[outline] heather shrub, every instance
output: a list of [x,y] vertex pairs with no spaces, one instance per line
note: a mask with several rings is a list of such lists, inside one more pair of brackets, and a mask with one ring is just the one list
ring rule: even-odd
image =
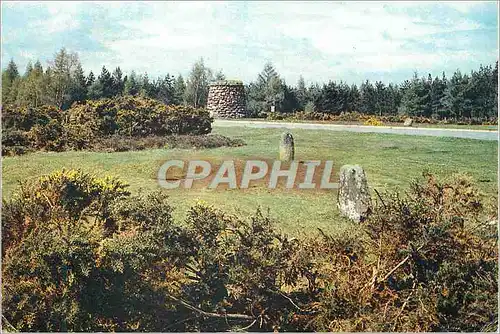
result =
[[[365,223],[364,232],[367,236],[357,241],[358,249],[343,257],[337,252],[328,252],[332,247],[320,248],[328,259],[327,265],[321,267],[319,276],[324,287],[319,294],[314,316],[309,318],[308,328],[323,331],[475,331],[495,330],[497,324],[497,249],[496,226],[489,225],[481,204],[481,196],[468,178],[460,177],[444,182],[437,181],[432,175],[424,174],[424,180],[412,183],[410,190],[404,195],[397,193],[387,193],[380,197],[374,212]],[[361,256],[360,248],[367,256]]]
[[247,218],[232,216],[201,201],[188,211],[185,221],[174,221],[167,197],[161,192],[130,194],[123,183],[115,179],[97,177],[78,171],[61,171],[23,185],[10,201],[4,201],[2,213],[3,315],[18,331],[273,331],[476,331],[495,330],[497,325],[497,273],[498,245],[496,229],[482,203],[482,197],[470,179],[462,176],[440,182],[429,174],[414,182],[406,193],[384,193],[379,196],[372,213],[355,234],[349,233],[332,236],[320,231],[307,237],[293,238],[276,229],[271,219],[260,211]]

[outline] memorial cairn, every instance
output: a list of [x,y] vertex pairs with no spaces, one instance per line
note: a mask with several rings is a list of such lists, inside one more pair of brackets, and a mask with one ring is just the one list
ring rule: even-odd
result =
[[246,116],[246,106],[244,86],[241,81],[229,80],[217,81],[210,84],[208,95],[207,108],[213,118],[242,118]]

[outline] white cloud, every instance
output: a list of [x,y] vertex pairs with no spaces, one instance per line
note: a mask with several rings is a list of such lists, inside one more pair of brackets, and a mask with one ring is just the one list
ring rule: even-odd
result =
[[[300,73],[315,80],[339,79],[344,74],[360,73],[374,71],[431,71],[443,64],[468,64],[481,60],[495,59],[496,41],[491,41],[491,53],[475,50],[473,40],[451,40],[441,35],[481,29],[483,25],[467,16],[475,7],[484,4],[476,2],[351,2],[344,3],[336,2],[178,2],[79,2],[75,3],[49,2],[37,5],[46,7],[50,15],[43,20],[33,22],[28,28],[42,34],[63,34],[68,31],[83,27],[82,18],[93,23],[88,29],[88,36],[105,47],[108,51],[73,50],[79,52],[84,65],[98,72],[103,64],[109,67],[119,65],[127,71],[148,72],[153,75],[180,71],[185,75],[196,58],[204,57],[208,66],[222,70],[230,77],[238,77],[244,80],[254,80],[266,60],[271,60],[288,82],[296,81]],[[438,9],[451,15],[438,16],[433,11]],[[434,47],[426,50],[421,47],[425,43]],[[460,50],[448,51],[451,46]]]
[[27,27],[35,31],[44,33],[45,34],[50,34],[67,31],[69,30],[78,28],[80,24],[78,13],[83,8],[81,3],[68,1],[69,2],[54,2],[48,1],[43,3],[29,2],[29,5],[40,9],[45,8],[49,14],[47,18],[27,22]]

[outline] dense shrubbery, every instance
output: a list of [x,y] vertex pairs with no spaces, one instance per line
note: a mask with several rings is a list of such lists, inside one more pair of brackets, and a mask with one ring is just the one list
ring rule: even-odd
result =
[[167,106],[155,100],[138,97],[126,96],[113,99],[104,99],[82,103],[76,103],[68,110],[62,111],[54,107],[47,106],[37,107],[19,107],[5,106],[2,111],[3,131],[2,146],[4,155],[23,153],[32,150],[62,151],[69,149],[87,149],[97,145],[107,138],[113,135],[137,139],[152,136],[203,135],[211,132],[211,124],[213,120],[206,110],[183,106]]
[[245,142],[241,139],[233,139],[222,135],[216,134],[205,136],[173,136],[167,137],[167,141],[166,146],[169,148],[189,149],[196,148],[194,149],[205,148],[232,147],[244,146]]
[[212,119],[207,111],[203,109],[197,109],[187,106],[169,106],[148,98],[126,96],[113,99],[104,99],[77,104],[68,110],[68,124],[81,126],[97,136],[103,136],[116,134],[132,136],[165,135],[182,135],[186,134],[199,135],[210,133]]
[[[300,111],[293,113],[268,113],[263,116],[270,120],[288,120],[292,121],[297,120],[311,120],[320,121],[343,122],[361,122],[361,123],[378,121],[384,123],[403,123],[408,116],[403,114],[399,115],[389,115],[381,116],[364,114],[357,112],[347,112],[337,115],[313,111],[311,112]],[[411,117],[415,123],[428,124],[447,124],[470,125],[496,125],[498,124],[497,120],[487,121],[473,118],[461,119],[449,118],[451,119],[439,119],[420,116]]]
[[389,194],[381,196],[373,214],[362,227],[362,235],[355,239],[352,235],[333,237],[322,233],[306,239],[290,238],[274,229],[270,219],[258,212],[247,221],[223,213],[203,203],[199,203],[190,209],[184,222],[173,221],[168,201],[162,193],[131,195],[123,182],[108,178],[100,179],[78,171],[62,171],[23,185],[10,201],[4,201],[2,213],[3,313],[9,324],[22,331],[218,331],[243,329],[261,331],[277,329],[281,331],[476,331],[497,329],[497,249],[496,226],[484,223],[490,220],[482,206],[480,196],[468,178],[459,178],[442,184],[427,174],[423,182],[414,183],[407,195]]
[[374,117],[371,117],[362,123],[365,125],[372,126],[381,126],[385,124],[380,120]]
[[221,147],[236,147],[245,145],[244,141],[240,139],[234,139],[224,136],[216,134],[208,135],[185,135],[163,136],[132,137],[116,135],[95,139],[87,148],[88,150],[108,152],[118,152],[149,149],[160,148],[199,149],[207,149]]

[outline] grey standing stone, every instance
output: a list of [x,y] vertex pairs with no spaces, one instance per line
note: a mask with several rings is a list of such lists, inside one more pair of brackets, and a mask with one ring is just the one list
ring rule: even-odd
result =
[[371,198],[368,187],[367,179],[364,171],[362,167],[358,165],[343,165],[340,170],[340,176],[338,194],[338,206],[341,214],[356,222],[363,222],[371,211]]
[[413,123],[413,119],[411,118],[406,118],[404,122],[404,126],[406,126],[411,127]]
[[286,132],[282,134],[280,143],[279,152],[280,160],[285,162],[289,162],[293,160],[294,160],[294,140],[292,134],[288,132]]

